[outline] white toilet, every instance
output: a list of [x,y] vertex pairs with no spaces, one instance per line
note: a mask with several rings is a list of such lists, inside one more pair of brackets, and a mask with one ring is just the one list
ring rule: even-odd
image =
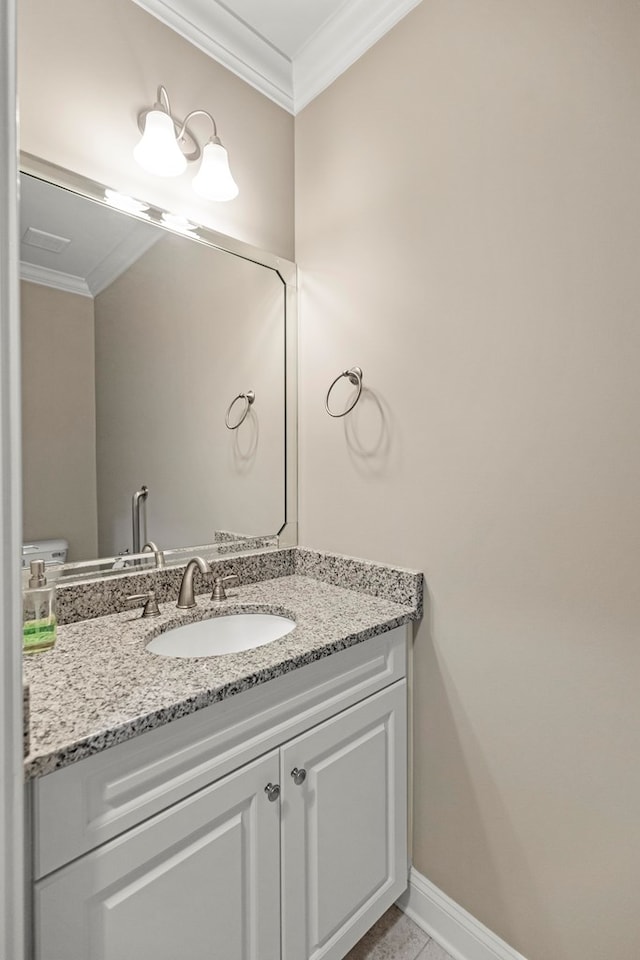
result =
[[29,568],[31,560],[37,559],[41,559],[45,561],[45,566],[58,565],[66,563],[68,548],[68,541],[64,539],[44,539],[23,544],[22,551],[22,569]]

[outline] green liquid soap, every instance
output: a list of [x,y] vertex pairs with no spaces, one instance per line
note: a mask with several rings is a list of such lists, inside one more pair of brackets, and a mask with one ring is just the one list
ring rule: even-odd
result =
[[44,618],[25,622],[23,628],[23,653],[27,654],[45,651],[51,649],[55,644],[57,632],[57,624],[55,616],[51,616]]
[[55,612],[55,585],[48,585],[44,572],[44,560],[33,560],[30,565],[31,576],[28,582],[28,588],[23,591],[23,654],[29,654],[43,652],[51,649],[55,645],[57,630],[57,624]]

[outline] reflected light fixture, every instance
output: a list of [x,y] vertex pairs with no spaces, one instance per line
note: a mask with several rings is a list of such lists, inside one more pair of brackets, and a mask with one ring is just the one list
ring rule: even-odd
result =
[[149,206],[126,195],[121,194],[111,189],[107,188],[105,191],[105,199],[107,203],[116,208],[135,215],[149,219],[148,211]]
[[168,212],[162,212],[161,217],[161,221],[162,225],[176,232],[190,235],[198,229],[197,225],[185,218]]
[[[196,161],[202,157],[200,168],[193,181],[193,188],[203,198],[219,202],[235,199],[239,191],[230,171],[227,152],[218,136],[215,120],[207,111],[198,109],[190,112],[183,121],[176,120],[171,113],[169,99],[165,86],[159,85],[157,93],[157,101],[152,108],[142,111],[138,117],[138,126],[143,135],[133,152],[136,160],[142,168],[157,176],[177,176],[184,172],[188,163]],[[189,120],[200,115],[207,117],[213,128],[212,135],[202,150],[188,127]]]

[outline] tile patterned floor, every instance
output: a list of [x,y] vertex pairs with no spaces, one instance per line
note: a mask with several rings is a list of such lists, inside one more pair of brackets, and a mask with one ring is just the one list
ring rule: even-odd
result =
[[344,960],[453,960],[448,954],[394,905],[383,916],[349,953]]

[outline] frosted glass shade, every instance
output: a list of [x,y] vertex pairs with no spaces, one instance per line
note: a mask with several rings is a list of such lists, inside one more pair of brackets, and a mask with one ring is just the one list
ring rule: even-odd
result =
[[134,158],[142,168],[153,174],[166,177],[177,176],[184,172],[188,163],[177,143],[174,124],[170,116],[161,110],[152,110],[146,115],[144,132],[142,138],[133,151]]
[[199,170],[192,183],[194,191],[204,198],[210,200],[220,202],[231,200],[238,196],[239,190],[230,171],[227,152],[223,145],[216,138],[209,141],[203,149],[202,160]]

